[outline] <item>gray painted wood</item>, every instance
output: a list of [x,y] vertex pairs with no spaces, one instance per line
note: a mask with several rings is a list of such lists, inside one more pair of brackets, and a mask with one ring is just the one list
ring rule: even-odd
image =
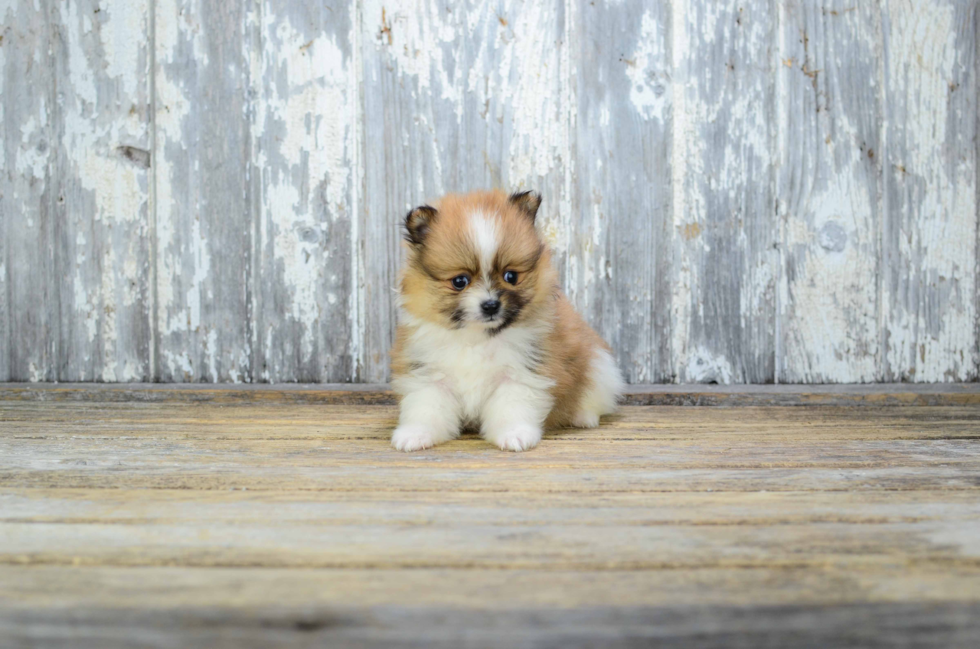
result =
[[251,326],[250,317],[253,213],[250,202],[255,200],[248,182],[249,142],[248,103],[249,43],[244,3],[217,3],[204,0],[155,0],[155,50],[156,248],[156,379],[163,381],[246,381],[252,379]]
[[578,71],[574,78],[577,112],[575,135],[575,203],[578,207],[565,235],[571,242],[566,287],[575,304],[613,347],[628,380],[634,383],[668,381],[674,376],[670,344],[672,240],[671,145],[672,104],[671,63],[671,17],[669,4],[635,1],[613,6],[582,0],[576,4],[575,53]]
[[567,269],[569,259],[577,255],[570,232],[572,179],[574,172],[571,149],[574,82],[568,45],[570,25],[569,4],[510,0],[496,4],[472,0],[461,6],[452,5],[458,21],[457,33],[467,35],[458,46],[461,74],[457,75],[456,93],[459,116],[459,137],[455,172],[450,175],[452,190],[463,191],[473,187],[499,187],[509,191],[534,189],[543,196],[536,222],[555,252],[558,269]]
[[774,130],[773,60],[775,3],[764,0],[748,2],[679,2],[673,10],[675,71],[673,167],[673,221],[674,229],[672,350],[680,382],[772,382],[774,378],[774,343],[776,256],[772,153]]
[[393,299],[402,252],[399,226],[408,209],[451,191],[464,191],[475,187],[534,188],[545,198],[539,220],[562,252],[561,210],[568,156],[562,106],[565,40],[562,6],[543,3],[505,2],[495,6],[477,2],[447,5],[441,3],[385,2],[368,0],[362,3],[361,36],[363,59],[364,142],[363,257],[363,369],[360,380],[384,381],[395,319]]
[[53,202],[57,236],[54,251],[60,288],[57,376],[60,380],[145,381],[151,377],[149,190],[151,181],[150,82],[150,4],[148,0],[82,0],[71,3],[55,3],[50,14],[53,30],[52,48],[56,95],[52,124],[53,161],[51,181],[58,194]]
[[[738,649],[791,646],[801,649],[922,647],[950,649],[973,649],[980,641],[980,606],[973,602],[922,601],[915,602],[745,606],[729,605],[638,607],[602,606],[568,608],[533,606],[478,611],[437,609],[415,606],[329,607],[323,606],[277,607],[259,611],[208,606],[144,610],[87,606],[68,613],[54,609],[0,612],[0,630],[14,649],[39,647],[97,649],[154,646],[162,649],[295,647],[328,646],[340,649],[405,648],[425,647],[435,649],[513,647],[543,649],[583,649],[600,646],[615,649],[675,648]],[[247,582],[254,576],[244,573],[235,577]]]
[[57,224],[54,214],[57,189],[52,179],[53,147],[52,113],[55,109],[55,89],[49,50],[53,27],[49,19],[50,3],[20,3],[3,5],[0,51],[2,66],[2,121],[3,171],[0,180],[0,197],[3,219],[3,266],[6,271],[4,305],[6,337],[0,370],[9,380],[51,381],[57,379],[59,284],[56,263]]
[[[623,397],[623,405],[758,407],[787,406],[855,406],[877,408],[892,406],[980,406],[980,382],[967,383],[835,384],[796,384],[710,385],[642,384],[628,386]],[[396,397],[387,384],[320,383],[316,384],[217,384],[203,388],[198,384],[176,383],[165,384],[83,383],[0,383],[0,398],[9,408],[14,402],[33,401],[55,402],[156,403],[211,403],[224,406],[247,404],[328,405],[397,405]],[[968,436],[957,434],[957,439],[980,439],[980,435]]]
[[884,2],[883,13],[885,120],[883,128],[885,151],[881,289],[882,309],[882,376],[883,380],[949,381],[976,379],[977,255],[977,43],[977,2]]
[[351,379],[356,369],[353,354],[356,300],[351,301],[353,204],[356,92],[352,72],[352,3],[300,2],[269,0],[257,9],[257,46],[252,56],[252,87],[251,104],[253,205],[258,223],[255,230],[251,316],[254,328],[252,343],[255,364],[251,379],[258,381],[343,381]]
[[837,2],[816,3],[781,2],[780,38],[778,76],[778,202],[781,256],[778,323],[778,379],[785,382],[869,382],[877,378],[879,343],[877,289],[881,183],[880,92],[869,80],[876,79],[880,68],[880,12],[874,5]]
[[[438,37],[441,30],[454,30],[454,15],[435,3],[422,5],[383,3],[379,0],[362,2],[358,35],[361,49],[362,81],[364,191],[360,227],[363,238],[361,265],[363,276],[361,287],[363,324],[359,379],[371,382],[387,380],[387,358],[391,345],[396,316],[393,298],[402,253],[399,226],[401,218],[412,207],[439,195],[444,189],[442,168],[453,169],[456,161],[452,154],[456,149],[447,141],[453,133],[447,125],[455,122],[455,111],[450,100],[453,84],[442,60],[454,58],[453,46]],[[445,128],[441,152],[435,131],[437,124]]]
[[552,2],[446,3],[424,0],[261,1],[232,5],[191,0],[31,2],[5,2],[0,14],[0,150],[0,380],[71,381],[384,381],[395,315],[392,298],[402,253],[398,225],[408,208],[447,192],[489,186],[536,189],[545,196],[539,219],[571,300],[611,343],[630,382],[807,382],[975,380],[980,372],[978,288],[977,11],[976,1],[849,3],[764,0],[749,2]]

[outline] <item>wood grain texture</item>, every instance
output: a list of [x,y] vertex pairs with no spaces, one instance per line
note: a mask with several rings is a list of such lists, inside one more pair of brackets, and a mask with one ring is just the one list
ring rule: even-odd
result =
[[271,0],[258,4],[253,22],[258,46],[252,56],[251,131],[253,207],[256,211],[254,278],[250,310],[254,364],[251,380],[266,382],[295,381],[329,382],[351,380],[356,371],[352,337],[357,320],[349,315],[358,308],[350,287],[354,273],[352,248],[353,194],[358,180],[353,167],[357,100],[352,67],[353,3],[287,2]]
[[[175,568],[133,569],[76,567],[67,581],[61,573],[27,569],[41,588],[27,601],[50,603],[70,601],[86,590],[113,590],[130,599],[112,608],[85,607],[66,614],[56,608],[28,608],[12,596],[0,616],[0,627],[14,647],[59,646],[102,648],[146,644],[162,647],[442,647],[534,647],[538,648],[633,647],[701,647],[721,649],[790,646],[816,649],[831,646],[890,647],[897,646],[971,648],[977,639],[976,604],[928,599],[923,602],[823,603],[819,596],[846,591],[864,594],[869,587],[848,573],[827,571],[823,573],[779,571],[747,575],[742,571],[701,571],[694,577],[639,572],[591,575],[587,585],[573,572],[414,570],[411,582],[402,574],[309,570],[225,570],[207,580],[198,571]],[[750,608],[730,601],[684,606],[689,598],[720,600],[748,582],[774,599],[770,605]],[[134,603],[163,599],[178,588],[189,603],[145,612]],[[617,606],[613,604],[669,590],[672,596],[660,605]],[[790,585],[804,579],[817,593],[802,602],[789,603]],[[366,593],[380,602],[366,611],[350,607],[351,592],[358,601]],[[0,568],[7,584],[25,579],[24,568]],[[965,580],[932,580],[933,588],[949,587],[961,593]],[[274,609],[257,611],[248,604],[275,598],[283,604]],[[476,602],[502,602],[490,610],[475,610]],[[901,585],[894,579],[873,584],[885,590]],[[569,600],[583,602],[579,607],[568,606]]]
[[[622,400],[625,405],[717,406],[869,406],[980,406],[980,383],[948,384],[828,384],[820,385],[798,384],[774,385],[633,385],[628,387]],[[246,404],[271,403],[338,405],[395,405],[395,395],[387,384],[291,384],[213,385],[205,388],[197,384],[68,384],[0,383],[0,400],[9,401],[82,402],[127,402]]]
[[980,602],[980,411],[973,407],[626,408],[596,429],[550,433],[536,450],[522,454],[503,453],[472,436],[417,454],[396,453],[387,442],[397,414],[393,406],[300,404],[281,401],[238,403],[65,402],[3,398],[0,407],[0,634],[21,646],[195,646],[308,646],[311,641],[332,646],[484,646],[681,646],[805,646],[931,646],[974,646]]
[[388,358],[396,321],[395,294],[398,271],[402,258],[400,225],[408,210],[445,192],[445,176],[453,172],[458,158],[454,84],[451,74],[464,74],[455,64],[454,37],[456,17],[439,1],[388,3],[364,1],[361,10],[360,40],[363,71],[363,158],[365,167],[363,212],[360,230],[363,234],[363,351],[360,378],[373,383],[388,379]]
[[745,3],[678,0],[668,3],[503,0],[499,2],[257,0],[232,6],[189,0],[7,2],[0,7],[0,105],[2,109],[0,215],[0,381],[384,382],[396,312],[393,293],[402,256],[398,226],[408,208],[447,192],[490,186],[541,191],[545,199],[538,219],[571,300],[610,342],[629,381],[695,383],[970,381],[980,378],[980,242],[977,149],[978,10],[976,1],[885,1],[860,5],[769,0]]
[[138,381],[151,379],[150,248],[149,198],[152,167],[150,121],[150,4],[148,0],[98,2],[80,0],[56,4],[51,16],[56,37],[52,43],[57,99],[52,117],[54,152],[52,181],[57,189],[54,215],[59,226],[56,248],[60,288],[57,376],[59,380]]
[[977,315],[977,96],[977,4],[973,2],[888,2],[883,4],[885,122],[884,213],[882,244],[882,377],[886,380],[951,381],[976,379],[977,351],[974,328]]
[[57,189],[53,174],[55,148],[52,116],[56,110],[55,85],[51,55],[52,25],[50,19],[51,3],[4,3],[0,11],[3,41],[0,45],[2,125],[3,160],[0,181],[0,218],[3,236],[2,261],[5,293],[1,296],[4,340],[0,346],[0,374],[11,380],[50,381],[58,379],[60,286],[56,256],[59,232],[55,211]]
[[672,254],[671,166],[672,89],[671,78],[671,19],[669,3],[629,2],[614,6],[582,0],[576,4],[574,37],[576,66],[575,187],[577,209],[565,235],[571,245],[565,283],[570,298],[612,347],[629,383],[670,381],[674,376],[671,348],[671,276]]
[[382,2],[369,0],[362,4],[365,193],[362,224],[364,281],[363,380],[376,382],[388,379],[387,359],[396,318],[393,295],[402,258],[400,224],[409,209],[448,192],[489,186],[536,189],[545,200],[539,216],[550,242],[559,247],[559,260],[563,259],[561,213],[567,151],[567,122],[563,119],[564,43],[564,14],[561,4],[515,1],[490,5],[478,2],[449,5],[433,1]]
[[872,82],[880,70],[880,10],[870,4],[782,2],[778,79],[779,161],[777,202],[782,233],[778,323],[778,378],[784,382],[866,382],[878,379],[879,333],[877,279],[878,275],[882,148],[878,138],[881,120],[880,91]]
[[250,143],[247,117],[251,44],[246,27],[246,4],[220,4],[199,0],[157,0],[155,4],[155,52],[156,236],[157,240],[156,287],[157,364],[155,381],[245,381],[251,379],[252,359],[249,305],[254,287],[251,280],[253,215],[248,174]]
[[774,382],[775,349],[774,338],[776,271],[777,267],[772,155],[774,128],[773,56],[775,4],[766,0],[751,2],[678,3],[673,9],[673,49],[675,56],[673,175],[674,276],[672,286],[672,350],[679,382]]

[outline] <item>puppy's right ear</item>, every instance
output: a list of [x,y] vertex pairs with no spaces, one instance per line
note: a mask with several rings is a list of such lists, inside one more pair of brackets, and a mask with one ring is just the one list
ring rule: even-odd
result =
[[436,208],[426,205],[422,205],[411,210],[405,218],[405,239],[410,243],[417,246],[422,244],[429,232],[437,214]]

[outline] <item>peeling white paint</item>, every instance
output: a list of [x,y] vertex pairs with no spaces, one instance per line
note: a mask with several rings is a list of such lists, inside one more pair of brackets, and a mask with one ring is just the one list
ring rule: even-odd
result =
[[[813,187],[797,198],[788,193],[791,186],[798,195],[802,192],[785,176],[781,215],[783,263],[793,265],[781,277],[779,289],[780,365],[787,381],[874,381],[877,372],[878,354],[876,278],[878,262],[876,204],[878,191],[862,141],[867,137],[854,122],[851,106],[857,105],[861,111],[874,110],[874,103],[860,101],[873,92],[834,100],[833,110],[827,110],[826,88],[843,85],[846,79],[838,79],[839,70],[825,69],[815,83],[803,69],[804,48],[799,44],[799,27],[794,23],[785,27],[782,60],[794,60],[794,66],[780,65],[780,173],[801,175],[795,183],[813,183]],[[842,30],[835,43],[855,56],[874,50],[873,34]],[[790,104],[789,84],[802,91],[802,105]],[[856,18],[848,27],[857,31],[863,26]],[[806,64],[816,69],[827,67],[810,59]],[[816,123],[814,139],[806,139]]]
[[[211,267],[211,253],[207,238],[202,231],[200,218],[195,218],[192,223],[190,236],[188,244],[193,261],[193,274],[187,290],[184,302],[187,308],[186,320],[186,327],[191,331],[198,331],[202,325],[201,308],[205,299],[210,300],[213,296],[206,292],[205,282],[208,278]],[[173,323],[174,329],[164,331],[169,334],[182,327],[185,323],[178,320]],[[181,312],[178,317],[184,316]]]
[[[7,63],[6,58],[6,54],[4,48],[0,47],[0,98],[4,97],[4,76],[3,72],[6,68]],[[0,160],[6,165],[6,149],[5,128],[0,128]],[[3,101],[0,101],[0,125],[5,124],[5,105]],[[6,17],[6,11],[0,6],[0,16]],[[2,278],[3,274],[0,274],[0,278]]]
[[[350,153],[353,135],[348,119],[351,101],[347,66],[335,36],[322,34],[310,39],[303,30],[305,25],[293,25],[289,16],[266,10],[262,30],[277,47],[266,49],[254,64],[256,77],[264,82],[260,101],[256,103],[252,131],[253,141],[259,143],[254,161],[262,176],[262,232],[270,236],[269,242],[262,241],[259,248],[270,255],[267,273],[275,273],[275,293],[285,293],[285,311],[270,317],[287,319],[300,325],[298,338],[287,343],[298,346],[301,362],[314,364],[322,317],[333,308],[328,296],[323,304],[323,286],[333,286],[337,279],[328,272],[335,253],[328,241],[333,225],[351,217],[348,199],[352,176]],[[266,353],[265,364],[271,364],[272,377],[288,376],[289,369],[279,367],[279,357]],[[319,220],[320,202],[325,202],[327,220]],[[277,136],[267,136],[270,127]]]
[[[40,103],[40,123],[31,115],[24,124],[21,133],[21,145],[18,150],[15,168],[19,174],[28,174],[35,179],[45,179],[47,175],[48,155],[46,151],[41,151],[34,143],[38,139],[37,132],[46,124],[47,116],[43,99]],[[2,104],[0,104],[0,113],[2,113]]]
[[[672,100],[673,144],[671,152],[673,223],[672,231],[679,232],[692,217],[697,218],[688,205],[686,186],[689,177],[700,175],[703,171],[699,160],[689,155],[689,142],[694,138],[693,124],[688,111],[687,94],[690,74],[686,59],[690,47],[687,28],[686,3],[678,3],[672,7],[671,17],[672,57]],[[686,327],[692,316],[691,292],[697,280],[695,263],[686,255],[675,255],[671,291],[671,347],[674,357],[672,365],[679,368],[688,357],[688,333]],[[695,220],[694,225],[701,229],[701,224]],[[679,381],[687,380],[678,373]]]
[[730,384],[734,379],[734,374],[730,361],[725,357],[715,355],[705,349],[698,347],[692,350],[687,356],[684,376],[686,381],[697,383],[707,383]]
[[449,63],[445,46],[455,44],[458,33],[454,13],[445,10],[433,11],[420,11],[416,3],[406,0],[389,1],[383,0],[366,0],[363,6],[363,18],[366,23],[377,25],[375,42],[377,47],[385,49],[392,62],[401,74],[416,77],[420,94],[437,88],[440,98],[456,103],[458,99],[455,88],[448,75]]
[[[157,325],[161,334],[167,335],[186,327],[187,316],[171,313],[175,306],[174,284],[170,279],[183,272],[180,251],[175,249],[175,237],[174,224],[177,217],[173,192],[173,165],[162,149],[169,142],[180,142],[182,138],[182,123],[190,114],[190,101],[178,85],[171,80],[165,68],[159,68],[156,75],[156,92],[157,110],[155,114],[158,148],[154,162],[156,181],[156,208],[157,212],[156,229],[159,268],[157,281],[158,317]],[[161,52],[168,52],[177,46],[175,32],[172,41],[157,41],[158,58]],[[170,363],[170,367],[173,372],[183,371],[183,365]],[[158,20],[158,25],[169,21]],[[170,33],[166,30],[157,33]]]
[[[894,305],[887,323],[888,346],[885,351],[888,365],[897,376],[907,376],[916,381],[940,381],[961,380],[974,371],[976,307],[977,176],[975,147],[959,138],[951,151],[950,117],[948,110],[957,60],[956,3],[938,3],[920,0],[913,2],[888,2],[888,58],[886,62],[887,90],[895,101],[890,108],[889,119],[900,125],[905,151],[891,151],[889,158],[904,169],[903,175],[891,176],[898,191],[908,191],[909,184],[915,185],[910,201],[889,206],[901,213],[902,229],[897,236],[901,246],[898,264],[910,265],[915,273],[909,280],[920,303],[902,304],[908,297],[892,293],[892,282],[883,282],[883,304]],[[934,308],[929,305],[928,296],[937,294],[950,296]],[[960,146],[974,155],[955,156]]]
[[[690,379],[682,373],[691,367],[688,355],[694,347],[714,345],[736,353],[729,340],[737,338],[743,359],[734,369],[734,381],[764,381],[773,379],[763,367],[770,352],[769,318],[773,315],[775,268],[771,241],[748,239],[750,233],[763,238],[776,229],[759,228],[757,223],[772,219],[771,200],[767,198],[771,165],[770,118],[766,101],[768,53],[771,49],[765,3],[707,3],[673,8],[674,95],[673,120],[674,261],[676,277],[672,292],[672,347],[681,382]],[[708,66],[705,57],[720,37],[730,44],[724,59]],[[731,278],[737,285],[707,284],[706,275],[724,282]],[[706,312],[705,305],[709,298],[721,311]],[[730,255],[720,257],[718,247],[731,248]],[[734,328],[737,333],[725,338],[720,332]],[[720,272],[719,265],[726,262],[733,266]],[[748,55],[752,60],[733,60]],[[737,313],[728,305],[738,305]]]
[[[209,243],[202,239],[199,219],[195,219],[193,231],[187,244],[192,250],[183,250],[178,243],[177,229],[180,216],[174,189],[177,171],[167,151],[168,147],[184,141],[183,128],[191,113],[191,100],[180,77],[172,78],[172,66],[183,38],[190,38],[198,66],[203,67],[209,63],[202,42],[201,26],[195,23],[194,11],[181,11],[175,2],[160,1],[156,4],[155,25],[155,81],[156,109],[154,114],[157,152],[154,157],[155,181],[157,256],[156,282],[157,318],[155,325],[160,343],[159,363],[162,375],[171,377],[175,380],[192,381],[196,377],[194,364],[188,349],[171,350],[168,345],[170,340],[189,340],[180,334],[197,330],[200,325],[201,281],[206,278],[210,263]],[[178,300],[176,279],[190,275],[190,284]],[[184,268],[185,253],[194,261],[194,268]]]
[[[74,287],[75,326],[67,331],[77,340],[79,371],[87,375],[85,364],[94,367],[94,379],[106,381],[135,381],[145,377],[144,370],[131,360],[133,335],[129,328],[146,317],[143,305],[137,303],[138,263],[148,206],[148,172],[117,152],[122,145],[142,145],[147,139],[147,125],[136,102],[146,83],[145,43],[137,36],[146,32],[148,20],[147,3],[104,2],[100,8],[104,12],[97,24],[86,14],[80,16],[78,3],[70,2],[59,6],[60,32],[67,50],[68,74],[61,82],[61,138],[55,145],[62,161],[58,171],[68,175],[61,199],[68,201],[69,227],[76,228],[74,263],[69,269]],[[85,350],[100,349],[99,355]]]
[[134,43],[134,36],[148,33],[148,4],[138,1],[117,0],[105,3],[100,12],[105,16],[100,29],[100,36],[106,63],[105,72],[107,76],[120,81],[123,95],[130,98],[137,94],[139,84],[146,75],[140,65],[141,48],[138,43]]
[[[267,12],[265,31],[274,31],[279,48],[264,60],[263,78],[270,79],[269,92],[258,107],[253,136],[261,139],[268,119],[285,127],[285,136],[275,143],[269,138],[263,141],[279,146],[277,151],[286,167],[272,169],[263,190],[264,213],[272,224],[274,261],[283,268],[284,289],[290,293],[288,316],[302,325],[301,352],[306,359],[312,355],[321,306],[317,301],[317,290],[328,260],[323,258],[325,230],[311,212],[316,194],[301,197],[295,179],[297,174],[303,174],[300,183],[314,191],[322,185],[327,205],[335,215],[345,203],[350,177],[347,122],[335,117],[348,114],[347,79],[342,53],[333,38],[321,36],[310,41],[284,17],[276,26],[277,17]],[[309,231],[313,236],[303,237],[301,233]],[[283,97],[278,91],[281,87],[287,92]]]
[[667,61],[666,41],[663,31],[649,9],[642,17],[640,32],[636,49],[626,62],[626,73],[631,83],[630,100],[641,116],[647,119],[654,119],[661,123],[665,122],[665,112],[670,105],[670,96],[667,90],[669,75],[663,66]]
[[[652,288],[625,270],[610,239],[624,221],[670,237],[669,325],[623,355],[634,377],[651,376],[653,346],[669,336],[670,366],[680,381],[743,381],[747,358],[763,347],[770,316],[782,325],[773,354],[790,380],[871,381],[888,365],[898,378],[922,381],[966,379],[976,371],[976,152],[968,107],[949,85],[976,56],[962,50],[961,6],[953,2],[884,2],[864,38],[870,57],[883,60],[883,173],[891,178],[886,215],[900,228],[890,264],[903,267],[901,281],[879,287],[875,194],[859,180],[868,160],[854,144],[863,129],[839,112],[814,117],[814,127],[837,138],[820,151],[835,169],[825,183],[815,166],[795,170],[809,186],[799,204],[780,205],[782,263],[751,226],[772,218],[773,209],[750,202],[797,141],[770,142],[767,84],[776,84],[776,106],[786,106],[788,83],[813,83],[800,61],[780,62],[773,38],[794,39],[784,6],[774,24],[765,14],[766,3],[673,3],[670,25],[660,25],[653,6],[618,0],[639,17],[615,73],[629,78],[629,90],[607,98],[590,118],[611,131],[624,107],[655,133],[669,128],[671,173],[666,226],[643,212],[615,213],[606,186],[586,187],[579,152],[579,56],[599,55],[575,41],[594,14],[577,2],[562,7],[509,0],[490,6],[447,7],[430,2],[368,0],[354,5],[349,52],[343,35],[316,31],[275,2],[253,3],[247,13],[241,61],[207,56],[226,46],[211,40],[196,3],[158,0],[152,40],[147,2],[100,2],[98,16],[72,1],[54,5],[59,39],[48,56],[65,56],[57,68],[58,104],[53,111],[40,91],[24,115],[14,102],[0,103],[0,119],[19,128],[0,130],[0,146],[17,179],[0,187],[13,209],[23,211],[20,234],[27,239],[45,234],[34,204],[52,179],[67,189],[65,282],[61,295],[82,379],[135,380],[145,371],[128,349],[146,284],[128,280],[152,275],[139,247],[147,236],[156,237],[157,320],[162,375],[184,380],[288,380],[296,363],[325,366],[324,322],[346,307],[354,311],[350,348],[365,379],[383,379],[389,287],[373,285],[388,272],[371,264],[389,259],[394,216],[376,209],[382,202],[360,194],[388,151],[370,145],[383,129],[386,147],[418,146],[419,166],[394,171],[411,177],[374,180],[372,187],[396,186],[429,197],[467,183],[533,188],[546,193],[538,225],[563,266],[572,299],[606,327],[634,327]],[[246,315],[213,308],[215,273],[227,271],[213,220],[194,212],[195,175],[205,177],[214,162],[204,153],[180,156],[198,126],[199,76],[213,65],[240,79],[245,109],[227,120],[249,119],[251,157],[242,173],[259,173],[248,191],[257,211],[240,216],[256,241],[240,258],[258,260],[250,280],[266,291],[250,305],[266,319],[252,331],[258,362],[252,369],[249,344],[231,350],[221,328]],[[148,147],[146,96],[150,42],[155,42],[156,146],[149,172],[118,154],[118,146]],[[363,124],[363,97],[393,88],[405,102],[389,113],[395,124]],[[591,168],[638,183],[630,161],[613,152]],[[51,362],[38,353],[29,365],[30,379],[52,378]],[[628,281],[622,304],[603,304],[604,289]],[[155,182],[156,228],[146,232],[149,182]],[[0,0],[0,16],[21,18],[29,5]],[[766,72],[762,55],[746,63],[741,52],[769,52],[777,71]],[[731,276],[718,279],[718,255],[732,255]],[[823,54],[839,69],[851,64],[844,51]],[[741,358],[725,342],[752,329],[756,338],[739,338]],[[0,47],[0,70],[13,58],[11,40]],[[720,308],[706,298],[724,289],[732,299]],[[457,170],[487,150],[486,165]],[[847,88],[822,85],[820,91],[839,97]],[[839,19],[854,27],[856,11]],[[825,47],[814,32],[809,47]],[[794,274],[776,277],[791,262]],[[13,267],[0,261],[0,278]]]

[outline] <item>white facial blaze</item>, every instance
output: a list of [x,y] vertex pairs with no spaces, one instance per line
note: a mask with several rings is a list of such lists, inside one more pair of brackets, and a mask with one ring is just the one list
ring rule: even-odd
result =
[[473,278],[473,285],[469,291],[469,295],[464,301],[465,308],[470,319],[479,321],[484,319],[479,306],[485,301],[496,297],[492,289],[491,275],[494,259],[499,243],[499,233],[496,219],[481,212],[475,212],[470,215],[470,232],[474,248],[479,256],[481,278]]
[[499,241],[498,237],[497,220],[478,211],[470,216],[471,233],[474,245],[480,256],[481,272],[485,280],[489,280],[489,275],[497,249]]

